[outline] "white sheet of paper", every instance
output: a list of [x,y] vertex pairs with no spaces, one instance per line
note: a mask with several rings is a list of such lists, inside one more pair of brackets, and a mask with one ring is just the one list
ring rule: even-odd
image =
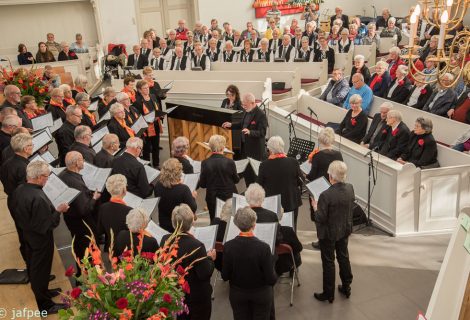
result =
[[249,160],[247,159],[243,159],[241,160],[235,161],[236,169],[238,174],[239,174],[243,173],[246,169],[247,165],[249,164]]
[[232,216],[227,224],[224,240],[224,244],[225,243],[235,238],[240,232],[239,228],[234,224],[234,217]]
[[54,126],[50,127],[50,132],[53,133],[59,129],[63,124],[63,122],[61,118],[57,118],[59,119],[54,120],[53,125]]
[[165,89],[171,89],[173,85],[174,81],[172,81],[168,83],[162,88]]
[[281,226],[294,227],[294,216],[292,211],[288,212],[284,212],[282,216],[282,218],[279,222]]
[[95,100],[97,101],[92,102],[88,108],[88,111],[93,112],[97,111],[98,107],[98,104],[99,100]]
[[330,184],[323,176],[307,184],[306,186],[310,193],[313,195],[314,199],[318,201],[320,194],[326,190],[330,187]]
[[214,249],[215,245],[218,226],[219,225],[211,225],[203,227],[198,227],[194,228],[194,232],[193,233],[195,238],[202,242],[204,244],[206,251],[210,251],[210,250]]
[[168,234],[169,234],[169,232],[165,230],[155,223],[156,222],[150,221],[146,229],[146,231],[150,233],[158,242],[160,245],[162,237],[164,236]]
[[91,144],[92,145],[94,145],[99,141],[107,134],[109,133],[109,130],[107,126],[105,126],[92,133]]
[[[275,196],[266,197],[263,202],[262,205],[263,208],[271,211],[277,214],[279,214],[282,207],[281,204],[281,196],[279,195],[273,195]],[[233,194],[233,201],[235,201],[232,205],[232,214],[235,214],[237,210],[244,207],[249,206],[249,205],[245,197],[241,195],[237,194]]]
[[187,185],[189,188],[191,192],[195,191],[199,180],[200,174],[201,173],[194,173],[192,174],[187,174],[183,175],[183,184]]
[[216,198],[216,208],[215,217],[220,218],[221,212],[223,207],[225,203],[226,202],[218,198]]
[[55,161],[57,159],[49,152],[51,151],[46,151],[45,153],[41,154],[41,156],[46,162],[50,164],[51,163]]
[[[230,154],[234,154],[235,153],[227,148],[224,148],[223,152],[226,153]],[[209,149],[210,149],[209,144],[208,142],[203,142],[204,145]]]
[[135,122],[132,126],[131,128],[136,134],[142,129],[148,128],[148,125],[143,116],[140,116]]
[[277,223],[257,223],[254,230],[254,235],[259,239],[269,245],[271,249],[271,253],[274,254],[275,246],[276,233],[277,227]]
[[47,131],[43,131],[36,135],[32,138],[33,150],[32,152],[34,153],[36,152],[46,145],[51,141],[51,138],[48,132]]
[[99,123],[106,120],[110,120],[111,118],[110,112],[109,111],[107,112],[99,119],[98,123]]
[[196,173],[200,173],[201,171],[201,161],[193,160],[190,161],[192,166],[193,166],[193,172]]
[[59,175],[60,173],[66,169],[66,167],[59,167],[57,168],[52,168],[51,172],[55,174],[55,175]]
[[160,173],[160,171],[151,167],[147,165],[144,165],[145,170],[148,181],[148,183],[152,183],[158,176]]
[[94,146],[93,144],[93,148],[96,153],[100,152],[102,148],[102,140],[99,140]]
[[179,106],[175,106],[175,107],[168,108],[164,111],[168,114],[170,113],[177,108]]
[[56,209],[60,204],[64,203],[68,204],[81,192],[75,189],[70,188],[58,177],[54,174],[51,174],[46,184],[43,188],[43,190],[46,195],[53,204]]
[[151,162],[138,157],[137,160],[144,165],[144,166],[149,164]]
[[259,174],[259,169],[261,162],[252,158],[248,158],[250,164],[253,169],[253,170],[257,177]]
[[132,208],[136,208],[140,206],[142,202],[143,199],[129,192],[126,192],[126,194],[123,199],[123,200],[126,204],[128,206]]
[[300,165],[300,168],[303,173],[307,175],[308,174],[310,173],[311,167],[312,165],[308,160],[306,161]]
[[[30,158],[29,161],[30,163],[36,161],[41,161],[47,163],[48,163],[41,155],[37,154],[36,154]],[[52,173],[54,168],[50,165],[49,164],[49,169]]]
[[33,127],[33,131],[38,131],[43,129],[47,127],[52,127],[54,123],[53,118],[51,113],[47,113],[45,114],[31,119],[31,122]]
[[149,113],[145,115],[144,114],[144,118],[147,123],[153,123],[155,120],[155,111],[153,111]]
[[154,218],[153,216],[157,211],[157,209],[158,203],[160,199],[159,197],[157,198],[153,198],[143,199],[139,207],[140,207],[146,211],[149,215],[149,216],[152,220]]
[[94,191],[103,192],[105,185],[107,179],[111,173],[112,168],[100,168],[86,162],[85,162],[84,167],[80,172],[87,187],[90,191]]

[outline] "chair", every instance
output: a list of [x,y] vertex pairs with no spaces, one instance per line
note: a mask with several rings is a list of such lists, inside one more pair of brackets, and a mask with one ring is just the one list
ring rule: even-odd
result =
[[290,304],[291,308],[293,305],[293,299],[295,280],[297,280],[297,286],[301,285],[298,274],[298,269],[296,265],[294,257],[292,248],[290,245],[286,244],[280,244],[276,246],[275,251],[278,256],[283,255],[290,255],[293,265],[293,271],[290,283],[291,287],[291,291]]
[[[215,298],[215,292],[216,284],[218,280],[222,280],[220,277],[220,271],[217,271],[213,281],[212,287],[213,285],[212,300],[216,299]],[[223,243],[221,242],[216,242],[215,245],[215,249],[217,253],[222,253],[224,249]]]
[[113,74],[118,75],[119,65],[124,68],[123,62],[118,59],[114,60],[108,60],[108,56],[113,53],[113,55],[120,58],[123,53],[127,59],[128,55],[126,51],[126,45],[124,44],[115,44],[111,43],[107,45],[107,50],[108,54],[104,57],[104,73],[107,75]]

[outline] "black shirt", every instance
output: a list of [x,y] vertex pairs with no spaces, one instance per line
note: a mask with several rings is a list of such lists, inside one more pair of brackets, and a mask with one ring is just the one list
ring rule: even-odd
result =
[[14,153],[14,156],[4,162],[0,169],[0,179],[3,185],[5,193],[9,196],[11,196],[17,187],[21,184],[26,183],[26,168],[29,163],[28,159],[25,158]]
[[[121,230],[115,239],[115,246],[114,257],[120,257],[126,247],[130,250],[131,248],[131,234],[129,230]],[[158,250],[159,246],[158,242],[155,238],[144,235],[143,234],[143,238],[141,252],[150,252],[154,253]],[[139,238],[138,240],[139,233],[132,233],[132,237],[133,251],[135,256],[138,252],[137,247],[139,244]]]
[[95,161],[96,153],[93,148],[82,143],[75,141],[70,147],[70,151],[76,151],[80,153],[85,161],[91,164],[95,164]]
[[112,167],[112,174],[123,174],[127,179],[127,190],[132,193],[142,198],[146,198],[151,195],[152,191],[152,187],[149,183],[147,178],[143,164],[138,161],[134,156],[126,152],[125,151],[122,155],[114,159]]
[[[105,251],[107,251],[110,245],[111,237],[111,230],[113,233],[115,239],[121,230],[128,230],[126,222],[126,217],[129,212],[132,208],[126,205],[118,203],[112,202],[108,202],[101,205],[98,212],[98,234],[105,233],[106,237],[105,246]],[[115,244],[116,247],[116,241]]]
[[59,153],[60,165],[65,167],[65,158],[66,154],[70,149],[71,145],[75,142],[74,135],[75,126],[71,123],[69,121],[65,121],[61,127],[57,131],[55,137]]
[[102,149],[96,154],[95,161],[95,165],[101,168],[111,168],[113,163],[114,157],[113,155],[112,155],[104,149]]
[[308,180],[312,181],[322,176],[328,180],[328,168],[331,163],[336,160],[343,161],[342,154],[338,151],[330,149],[323,149],[313,156],[311,169],[307,177]]
[[175,157],[182,165],[183,169],[183,173],[186,174],[193,174],[194,172],[193,166],[192,166],[190,162],[187,158],[183,156],[184,157]]

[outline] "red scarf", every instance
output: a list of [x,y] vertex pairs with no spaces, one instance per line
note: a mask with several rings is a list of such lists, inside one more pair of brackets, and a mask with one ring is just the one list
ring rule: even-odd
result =
[[287,154],[281,153],[277,154],[273,154],[269,155],[268,159],[270,160],[275,159],[284,158],[288,157],[285,155]]
[[32,113],[31,113],[27,111],[25,111],[26,116],[27,114],[28,119],[32,119],[36,117],[37,116],[34,112]]
[[65,101],[70,105],[75,105],[76,103],[74,99],[72,98],[64,98],[64,102]]
[[82,106],[81,105],[81,109],[84,114],[89,117],[94,127],[96,125],[96,121],[95,116],[91,113],[90,113],[88,109]]
[[[147,133],[149,137],[153,137],[157,135],[156,132],[154,123],[150,123],[152,124],[148,124],[148,126]],[[160,118],[156,117],[156,120],[158,124],[161,133],[162,131],[163,133],[163,129]],[[144,115],[148,114],[150,112],[143,101],[143,109]],[[157,104],[153,101],[152,101],[154,104],[155,111],[158,111],[159,109]]]
[[372,81],[370,85],[370,88],[373,90],[376,83],[381,83],[382,81],[382,77],[377,75]]
[[127,205],[124,201],[123,199],[116,197],[111,197],[110,200],[110,202],[116,203],[120,204]]

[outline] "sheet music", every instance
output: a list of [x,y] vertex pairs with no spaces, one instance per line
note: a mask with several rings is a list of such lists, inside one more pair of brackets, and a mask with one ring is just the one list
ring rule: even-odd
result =
[[94,145],[99,141],[107,134],[109,133],[109,130],[107,126],[105,126],[92,133],[91,144],[92,145]]
[[[281,196],[279,195],[273,195],[275,196],[266,197],[263,202],[262,205],[263,208],[271,211],[278,214],[280,213],[282,207],[281,202]],[[233,194],[233,199],[232,208],[232,213],[235,214],[238,209],[243,208],[249,205],[245,197],[241,195],[237,194]]]
[[254,235],[260,240],[266,243],[270,246],[271,250],[271,253],[274,254],[275,247],[275,243],[277,227],[277,223],[257,223],[254,230]]
[[153,123],[155,120],[155,111],[153,111],[149,113],[145,115],[144,114],[144,118],[147,123]]
[[172,88],[174,81],[172,81],[170,82],[163,87],[163,89],[166,89],[170,90]]
[[123,199],[123,200],[126,204],[128,206],[132,208],[136,208],[139,207],[142,202],[143,199],[129,192],[126,192],[126,194]]
[[[223,153],[233,154],[235,153],[227,148],[224,148]],[[207,142],[203,142],[203,143],[210,151],[209,143]]]
[[215,217],[220,218],[222,209],[225,203],[226,202],[218,198],[216,198],[216,208]]
[[240,232],[239,228],[234,224],[234,217],[232,216],[227,224],[224,240],[224,244],[225,243],[235,238]]
[[153,198],[143,199],[139,207],[144,209],[149,215],[152,220],[154,218],[152,217],[157,211],[157,206],[159,202],[160,198],[159,197],[157,198]]
[[194,232],[193,233],[195,238],[202,242],[204,244],[206,251],[210,251],[210,250],[214,249],[215,245],[218,226],[219,225],[211,225],[204,227],[200,227],[194,228]]
[[150,220],[146,229],[146,231],[152,235],[158,242],[160,244],[163,237],[164,236],[168,234],[169,234],[169,232],[165,230],[151,220]]
[[99,119],[98,123],[102,123],[101,122],[106,120],[110,120],[111,118],[110,112],[109,111],[107,112]]
[[149,164],[151,162],[149,161],[148,161],[138,157],[139,158],[136,158],[139,162],[143,164],[144,166]]
[[236,169],[238,174],[239,174],[243,173],[246,169],[247,165],[249,164],[249,160],[247,159],[243,159],[241,160],[235,161]]
[[35,153],[50,142],[53,140],[51,138],[47,131],[43,131],[38,134],[32,137],[33,150],[32,153]]
[[51,174],[46,184],[43,188],[44,192],[56,209],[60,204],[65,203],[70,204],[76,197],[80,192],[80,191],[69,187],[61,180],[55,174]]
[[141,130],[148,128],[148,125],[143,116],[140,116],[131,127],[131,128],[136,134],[137,135],[141,134]]
[[190,162],[193,168],[193,172],[196,173],[200,173],[201,171],[201,161],[193,160],[191,158]]
[[279,222],[281,226],[285,226],[294,228],[294,216],[292,211],[288,212],[284,212],[282,216],[282,218]]
[[306,161],[300,165],[300,168],[303,173],[307,175],[308,174],[310,173],[311,167],[312,165],[308,160]]
[[54,120],[53,125],[54,126],[50,127],[50,132],[53,133],[59,129],[63,124],[63,122],[61,118],[57,118],[59,119]]
[[60,173],[66,169],[66,167],[60,167],[58,168],[52,168],[51,172],[55,174],[55,175],[59,175]]
[[147,165],[144,165],[145,170],[147,178],[149,183],[151,183],[156,180],[156,179],[160,173],[160,171],[153,168]]
[[51,151],[46,151],[45,153],[41,154],[42,159],[43,159],[48,163],[50,164],[51,163],[55,161],[57,159],[49,152]]
[[97,111],[98,108],[98,104],[99,100],[95,100],[97,101],[92,102],[88,108],[88,111],[92,112],[92,113]]
[[314,199],[318,201],[320,194],[326,190],[330,187],[330,184],[323,176],[307,184],[306,186],[311,194],[313,195]]
[[84,167],[80,172],[86,185],[89,190],[94,191],[103,192],[105,185],[107,179],[111,173],[112,168],[99,168],[89,163],[85,162]]
[[250,164],[253,169],[253,170],[257,177],[259,174],[259,169],[261,162],[252,158],[248,158]]
[[38,154],[36,154],[29,159],[29,161],[30,163],[36,161],[41,161],[49,164],[49,168],[50,172],[53,172],[53,168],[54,169],[42,156],[37,153]]
[[102,140],[99,140],[94,146],[93,144],[93,148],[96,154],[97,153],[100,151],[101,151],[102,147]]
[[170,113],[177,108],[179,106],[175,106],[175,107],[168,108],[164,111],[168,114]]
[[187,174],[183,175],[183,184],[187,185],[189,188],[191,192],[195,191],[199,180],[200,174],[201,173],[195,173],[193,174]]
[[51,113],[47,113],[45,114],[31,119],[31,122],[33,127],[33,131],[38,131],[43,129],[47,127],[52,127],[54,123],[53,118]]

